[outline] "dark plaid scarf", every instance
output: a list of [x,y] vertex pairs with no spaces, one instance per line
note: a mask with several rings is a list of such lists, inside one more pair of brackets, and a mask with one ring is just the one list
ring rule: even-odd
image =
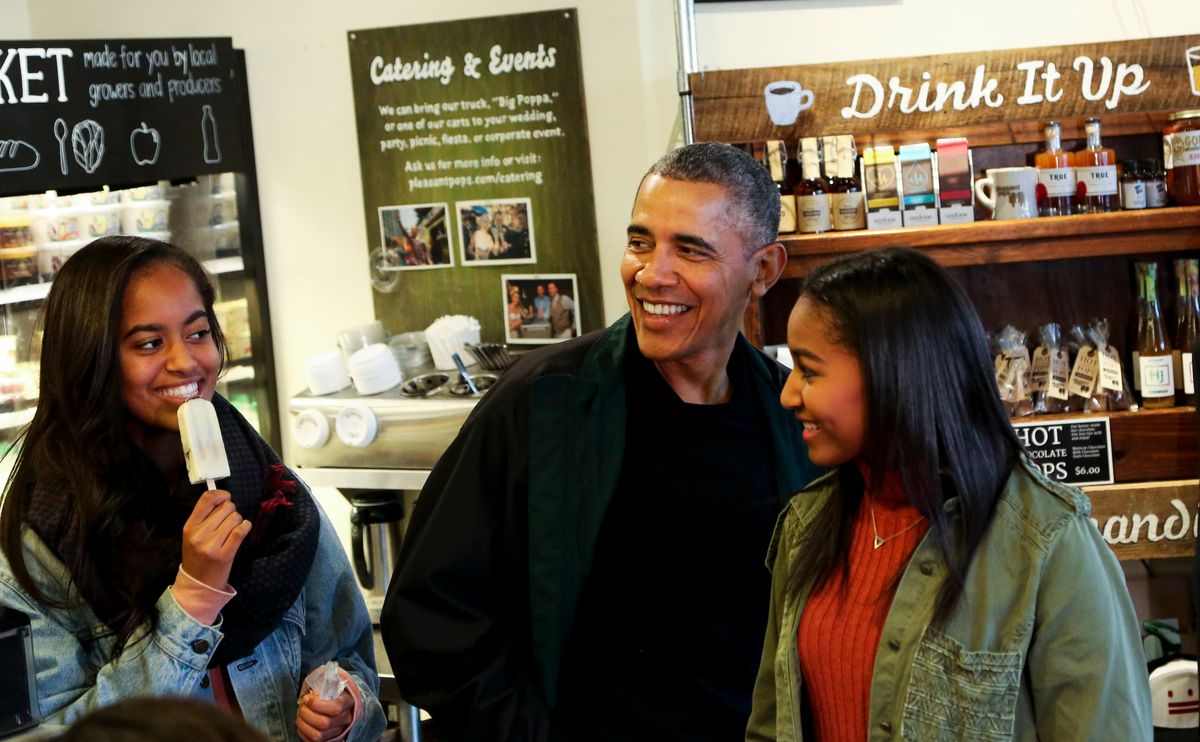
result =
[[[309,494],[283,465],[278,456],[228,401],[215,394],[213,398],[232,474],[216,485],[230,492],[239,514],[252,522],[252,530],[235,557],[229,581],[238,594],[223,608],[222,639],[209,666],[221,666],[246,656],[273,631],[304,585],[314,561],[319,532],[319,510]],[[132,462],[131,468],[143,470],[134,479],[147,482],[144,493],[134,499],[134,513],[126,513],[127,537],[121,537],[115,558],[124,575],[133,575],[133,594],[155,598],[173,582],[181,557],[183,525],[206,486],[183,483],[172,487],[148,461]],[[72,565],[81,554],[81,536],[67,488],[43,477],[35,485],[28,518],[29,525],[66,565]],[[111,627],[118,624],[127,607],[108,591],[102,595],[82,595],[99,618]],[[100,548],[113,548],[113,544],[94,544],[87,553]]]

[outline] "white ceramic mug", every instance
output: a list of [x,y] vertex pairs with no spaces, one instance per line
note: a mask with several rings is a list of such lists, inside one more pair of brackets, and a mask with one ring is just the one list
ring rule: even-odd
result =
[[994,220],[1005,220],[1034,218],[1038,216],[1036,193],[1039,172],[1033,167],[988,168],[986,176],[975,183],[975,192],[979,201],[992,212]]
[[783,80],[767,83],[764,89],[764,94],[766,105],[771,120],[775,125],[787,126],[795,123],[801,111],[806,110],[812,106],[814,99],[813,91],[804,89],[799,82]]

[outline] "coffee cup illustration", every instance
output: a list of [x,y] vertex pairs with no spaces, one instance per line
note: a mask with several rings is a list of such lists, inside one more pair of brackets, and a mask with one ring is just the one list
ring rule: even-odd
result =
[[1200,45],[1186,50],[1185,55],[1190,77],[1191,89],[1194,95],[1200,96]]
[[804,89],[798,82],[782,80],[769,83],[765,86],[764,93],[768,113],[772,122],[776,125],[785,126],[795,124],[800,112],[806,110],[812,106],[814,99],[813,91]]

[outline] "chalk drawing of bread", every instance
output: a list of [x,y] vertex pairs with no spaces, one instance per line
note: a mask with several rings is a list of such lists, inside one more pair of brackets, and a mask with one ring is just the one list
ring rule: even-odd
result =
[[0,172],[17,172],[30,170],[37,167],[40,161],[40,154],[31,144],[23,140],[7,139],[0,139]]

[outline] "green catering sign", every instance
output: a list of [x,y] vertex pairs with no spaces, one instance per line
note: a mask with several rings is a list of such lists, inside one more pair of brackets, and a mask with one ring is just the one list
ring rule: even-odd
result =
[[443,314],[466,314],[480,319],[484,341],[539,343],[562,339],[602,326],[598,252],[576,11],[562,10],[349,32],[348,37],[368,242],[376,316],[390,332],[422,329]]

